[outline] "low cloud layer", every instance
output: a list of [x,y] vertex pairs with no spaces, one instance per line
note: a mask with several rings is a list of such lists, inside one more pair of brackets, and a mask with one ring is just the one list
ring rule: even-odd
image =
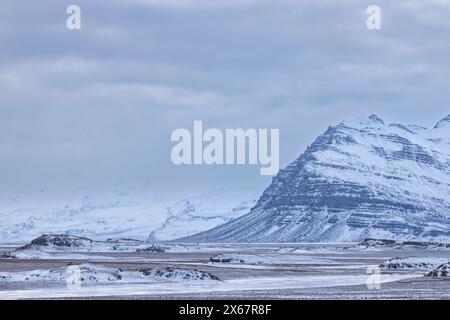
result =
[[186,188],[230,185],[262,189],[270,180],[259,175],[257,167],[175,167],[170,160],[170,133],[177,128],[192,128],[193,120],[203,120],[205,127],[228,128],[280,128],[281,167],[294,160],[328,125],[360,115],[376,113],[388,122],[414,123],[430,127],[449,112],[450,63],[448,35],[450,30],[450,6],[447,1],[383,1],[376,3],[382,8],[382,31],[369,31],[366,27],[366,9],[370,1],[258,1],[248,0],[216,1],[190,0],[77,1],[82,13],[82,30],[69,32],[65,26],[67,1],[47,1],[31,2],[25,6],[7,0],[2,2],[0,13],[0,189],[6,193],[13,190],[30,191],[47,188],[58,191],[74,187],[100,190],[119,182],[137,185],[148,183],[163,187]]

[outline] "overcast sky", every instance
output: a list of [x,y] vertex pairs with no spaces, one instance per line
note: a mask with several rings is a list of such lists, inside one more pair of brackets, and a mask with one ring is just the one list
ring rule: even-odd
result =
[[[290,163],[329,125],[360,115],[376,114],[388,122],[413,123],[430,127],[450,112],[450,2],[445,0],[370,1],[212,0],[34,1],[3,0],[0,5],[0,192],[33,192],[42,188],[56,192],[79,189],[100,192],[118,183],[137,186],[148,183],[172,190],[194,188],[206,189],[227,186],[262,190],[272,178],[260,176],[258,166],[229,167],[209,166],[193,167],[173,165],[170,160],[170,133],[177,128],[192,128],[193,120],[203,120],[205,127],[228,128],[280,128],[281,167]],[[366,28],[366,7],[375,3],[382,8],[382,30],[372,32]],[[82,30],[66,30],[66,7],[74,3],[81,7]]]

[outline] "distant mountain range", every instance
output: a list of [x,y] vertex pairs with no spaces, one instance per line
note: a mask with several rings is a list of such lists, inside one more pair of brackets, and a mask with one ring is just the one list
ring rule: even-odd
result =
[[54,195],[47,191],[43,191],[36,195],[32,196],[28,194],[0,195],[0,243],[25,243],[43,234],[62,234],[88,237],[98,240],[105,240],[109,238],[131,238],[145,240],[153,229],[150,240],[165,240],[194,234],[209,229],[246,213],[252,208],[257,201],[247,201],[251,196],[242,192],[231,192],[224,189],[217,189],[201,194],[189,193],[182,196],[178,194],[162,194],[156,189],[150,189],[142,188],[130,189],[123,187],[106,194],[92,194],[76,197],[69,197]]
[[431,129],[415,125],[387,124],[377,116],[371,115],[331,126],[288,167],[280,171],[249,213],[210,230],[177,240],[188,242],[336,242],[361,241],[365,238],[376,238],[406,240],[427,240],[450,241],[450,115],[441,120]]
[[166,208],[166,217],[163,223],[153,230],[148,237],[147,241],[155,241],[168,240],[184,236],[195,234],[225,223],[246,213],[255,205],[256,200],[242,200],[242,197],[223,190],[209,193],[188,199],[181,200],[172,204]]

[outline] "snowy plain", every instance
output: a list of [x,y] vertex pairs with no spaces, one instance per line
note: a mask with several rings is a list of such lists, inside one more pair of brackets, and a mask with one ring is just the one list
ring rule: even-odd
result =
[[[359,244],[173,244],[158,243],[161,247],[168,246],[168,251],[134,251],[125,240],[119,244],[127,250],[109,250],[102,252],[87,252],[84,246],[63,253],[52,248],[45,253],[52,256],[38,259],[32,255],[25,255],[18,259],[10,258],[0,259],[0,299],[87,298],[165,299],[182,298],[208,299],[221,298],[262,298],[311,299],[330,299],[397,298],[448,298],[450,282],[447,278],[425,277],[438,263],[450,260],[450,248],[430,249],[419,246],[400,246],[372,249]],[[83,280],[79,289],[67,288],[66,283],[67,277],[66,268],[77,266],[82,270]],[[380,290],[371,290],[366,286],[374,268],[380,268]],[[408,268],[384,268],[383,263],[408,262]],[[182,247],[183,249],[171,253],[171,246]],[[0,252],[8,252],[12,247],[0,247]],[[45,246],[39,248],[42,253],[46,251]],[[17,247],[14,252],[22,250]],[[99,253],[104,259],[99,259]]]

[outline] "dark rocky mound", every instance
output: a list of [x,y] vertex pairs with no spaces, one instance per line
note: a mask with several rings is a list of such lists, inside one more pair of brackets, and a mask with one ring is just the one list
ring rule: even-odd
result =
[[140,248],[135,251],[138,252],[155,252],[164,253],[166,250],[160,246],[152,245],[151,246],[143,248]]
[[428,248],[432,247],[439,248],[450,248],[450,243],[433,242],[427,241],[401,241],[386,239],[373,239],[367,238],[359,243],[360,246],[373,247],[397,247],[412,246],[422,248]]
[[443,264],[438,267],[430,272],[425,276],[429,277],[442,277],[449,278],[450,276],[450,262]]
[[207,272],[194,269],[193,270],[181,269],[169,267],[166,267],[161,269],[150,269],[144,268],[139,270],[143,275],[156,278],[170,280],[207,280],[222,281],[220,278]]
[[210,258],[210,262],[219,263],[244,263],[246,262],[242,259],[227,256],[219,255],[218,256],[212,257]]
[[58,247],[69,247],[67,248],[82,247],[91,244],[93,240],[83,237],[69,235],[59,234],[45,234],[31,241],[30,244],[24,246],[18,249],[26,249],[35,247],[39,246],[40,247],[47,247],[51,246]]
[[0,259],[16,259],[17,257],[11,252],[6,252],[2,254],[0,254]]

